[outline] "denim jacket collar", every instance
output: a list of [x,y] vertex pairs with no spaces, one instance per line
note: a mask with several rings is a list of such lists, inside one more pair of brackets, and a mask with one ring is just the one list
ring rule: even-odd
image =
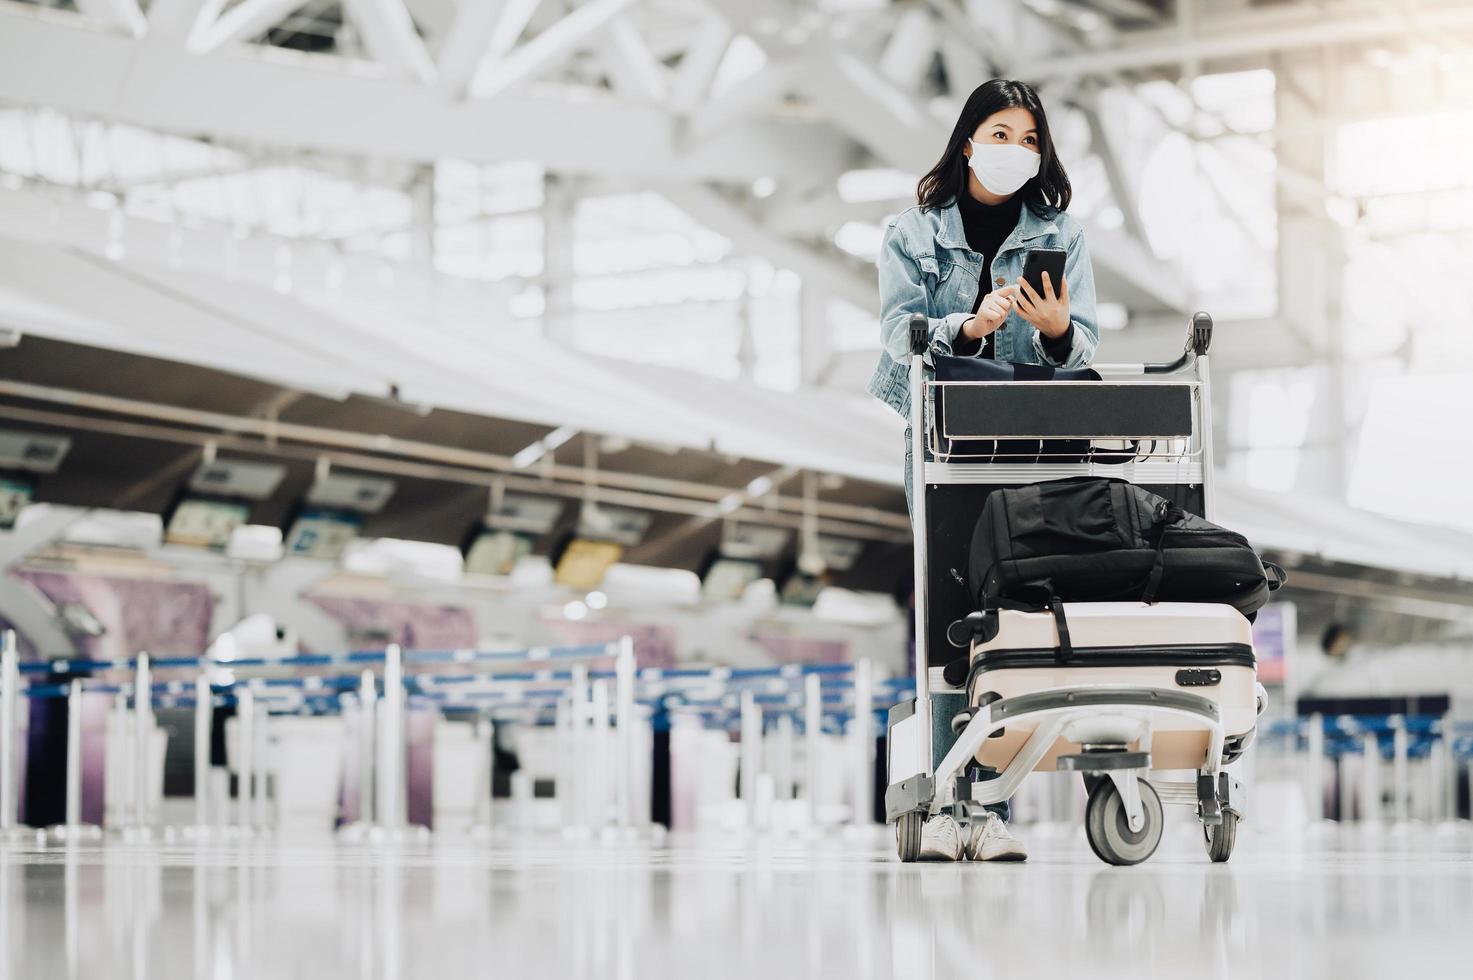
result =
[[[1053,219],[1040,216],[1026,203],[1020,210],[1018,223],[999,249],[999,254],[1018,248],[1024,243],[1047,235],[1059,233],[1058,225]],[[941,226],[936,235],[936,243],[942,247],[956,249],[969,249],[958,205],[954,202],[933,212],[940,220]]]

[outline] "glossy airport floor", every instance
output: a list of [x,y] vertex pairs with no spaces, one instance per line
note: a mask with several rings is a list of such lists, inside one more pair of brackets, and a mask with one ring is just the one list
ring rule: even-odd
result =
[[1231,865],[1210,866],[1188,822],[1180,820],[1152,863],[1122,870],[1099,865],[1076,828],[1030,829],[1035,859],[1025,865],[899,865],[885,843],[835,836],[817,843],[672,838],[666,845],[525,840],[462,841],[386,848],[284,841],[205,845],[115,842],[68,847],[0,844],[0,978],[434,978],[497,976],[548,978],[879,977],[1466,977],[1473,961],[1473,831],[1466,826],[1359,834],[1328,829],[1291,839],[1246,834]]

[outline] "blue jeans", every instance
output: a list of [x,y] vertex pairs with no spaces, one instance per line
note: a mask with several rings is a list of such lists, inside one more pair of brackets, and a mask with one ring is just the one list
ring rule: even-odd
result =
[[[912,504],[913,484],[911,468],[913,459],[911,443],[911,430],[908,426],[905,433],[905,465],[904,482],[908,513],[914,523],[914,517]],[[947,749],[956,741],[950,734],[950,723],[952,715],[942,711],[933,711],[932,723],[938,733],[945,733],[942,738]],[[974,763],[970,763],[966,768],[974,781],[986,781],[997,777],[998,773]],[[988,805],[986,809],[996,814],[1006,823],[1010,818],[1010,808],[1008,800]],[[932,456],[928,449],[923,449],[925,462],[931,461]],[[939,761],[945,750],[937,755],[935,761]],[[938,700],[933,696],[933,708]]]

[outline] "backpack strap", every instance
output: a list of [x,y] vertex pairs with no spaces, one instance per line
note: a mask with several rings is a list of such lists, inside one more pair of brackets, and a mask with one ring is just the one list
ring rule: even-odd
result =
[[1269,593],[1275,592],[1287,583],[1287,574],[1283,567],[1273,562],[1264,560],[1262,564],[1265,570]]
[[1050,603],[1050,608],[1053,614],[1059,639],[1059,644],[1057,648],[1057,659],[1060,664],[1065,664],[1073,659],[1073,648],[1067,618],[1064,611],[1062,601],[1056,596],[1051,596]]
[[1146,534],[1147,540],[1153,544],[1155,549],[1155,558],[1151,569],[1146,578],[1140,601],[1149,604],[1154,604],[1164,575],[1164,544],[1167,530],[1185,516],[1185,511],[1169,501],[1162,500],[1153,511],[1153,522]]
[[1051,581],[1046,579],[1024,584],[1016,589],[1012,598],[991,600],[992,608],[1034,612],[1049,611],[1055,619],[1059,640],[1056,652],[1059,663],[1066,663],[1073,659],[1073,647],[1067,620],[1062,601],[1057,595]]

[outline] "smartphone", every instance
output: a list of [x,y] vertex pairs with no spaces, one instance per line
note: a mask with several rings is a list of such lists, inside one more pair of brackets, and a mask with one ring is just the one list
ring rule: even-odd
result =
[[1064,272],[1067,253],[1064,249],[1032,249],[1026,254],[1023,275],[1025,280],[1040,297],[1045,296],[1043,281],[1043,273],[1047,271],[1056,296],[1064,279]]

